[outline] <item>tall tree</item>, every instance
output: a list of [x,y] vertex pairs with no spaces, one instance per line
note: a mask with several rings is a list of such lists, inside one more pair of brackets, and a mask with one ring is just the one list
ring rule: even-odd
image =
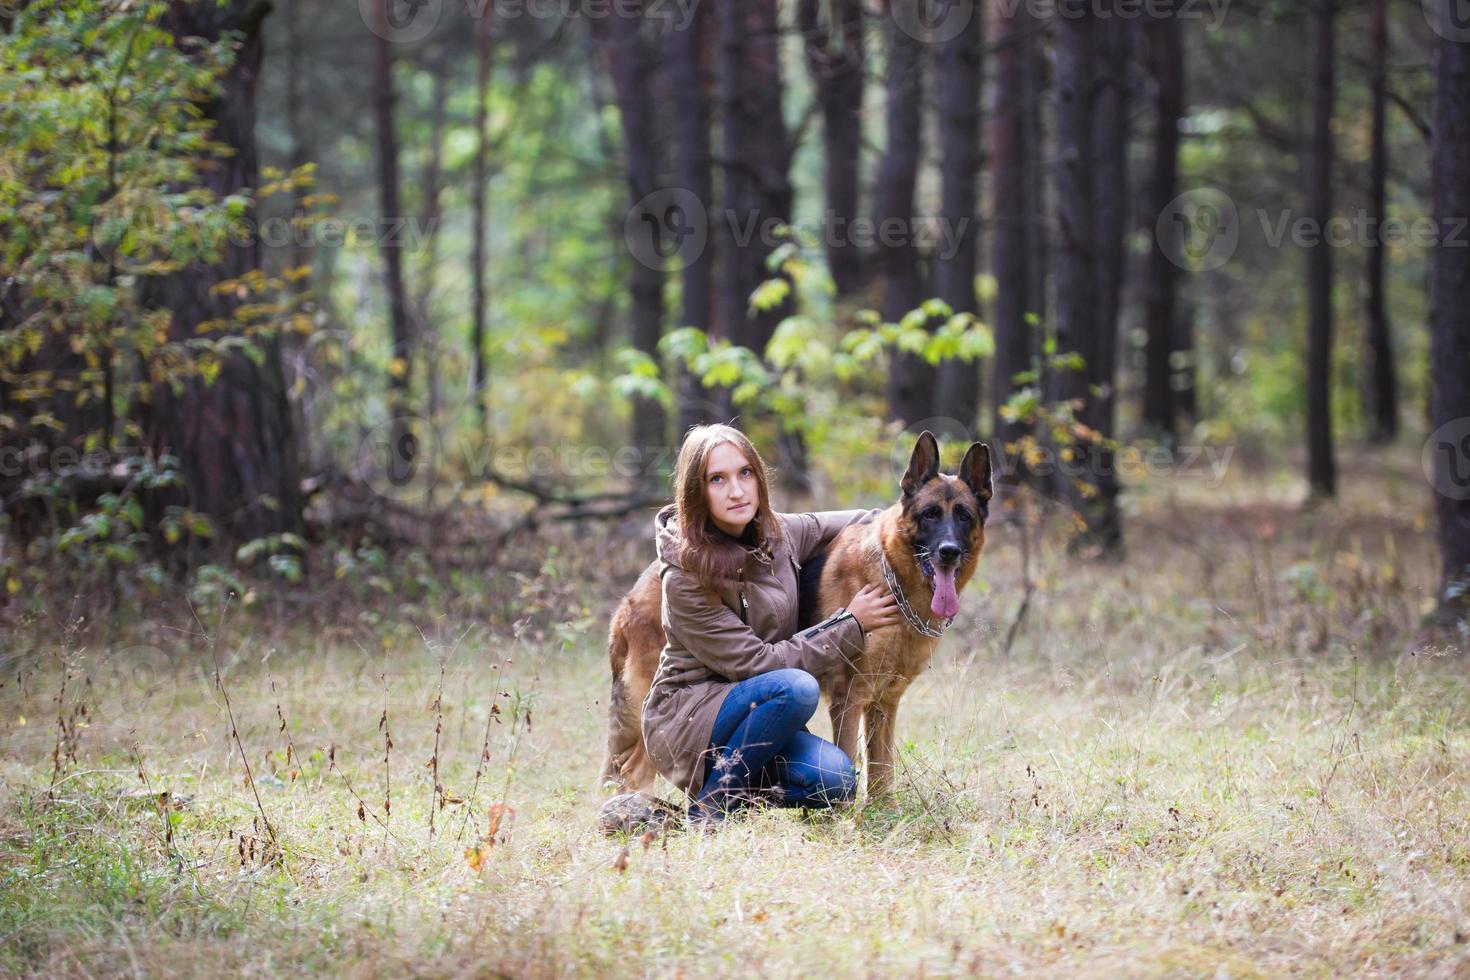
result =
[[[708,5],[698,3],[685,23],[670,30],[666,38],[673,153],[677,186],[687,191],[689,205],[705,210],[705,227],[713,196],[711,166],[709,83],[706,61],[707,41],[713,24]],[[712,322],[713,244],[707,235],[704,246],[695,255],[683,257],[680,326],[697,328],[708,333]],[[717,420],[699,379],[681,367],[678,382],[678,437],[693,425]]]
[[[981,165],[981,46],[983,35],[983,0],[965,0],[956,5],[965,27],[940,44],[936,77],[940,147],[941,195],[940,220],[949,230],[940,240],[955,244],[936,249],[933,257],[934,293],[957,313],[980,313],[975,288],[978,244],[977,181]],[[955,359],[945,362],[940,369],[935,408],[938,415],[954,418],[972,430],[977,423],[981,396],[979,363]]]
[[804,39],[807,62],[823,121],[825,220],[830,231],[823,245],[838,297],[855,295],[862,286],[862,252],[849,240],[851,223],[859,215],[860,165],[862,145],[861,114],[864,89],[864,49],[862,0],[799,0],[798,23]]
[[[1034,62],[1037,25],[1026,13],[1026,5],[996,0],[994,10],[996,76],[989,142],[992,171],[992,222],[991,261],[996,287],[993,315],[995,346],[993,378],[993,431],[1007,461],[1017,458],[1011,448],[1027,431],[1025,423],[1005,418],[1001,410],[1017,387],[1015,377],[1032,369],[1032,329],[1027,313],[1041,313],[1032,305],[1031,270],[1032,243],[1037,214],[1027,206],[1036,199],[1028,190],[1035,172],[1028,167],[1031,107],[1025,98],[1028,62]],[[1016,476],[1014,465],[1003,467],[1004,478]]]
[[1388,0],[1371,0],[1371,56],[1370,77],[1371,123],[1368,206],[1372,229],[1365,244],[1367,288],[1367,348],[1369,405],[1372,415],[1370,435],[1374,442],[1389,442],[1396,436],[1398,428],[1398,395],[1393,351],[1385,295],[1384,251],[1381,240],[1383,223],[1386,213],[1386,188],[1388,161],[1386,136],[1387,66],[1389,55]]
[[[227,355],[211,385],[192,378],[177,392],[167,383],[155,385],[139,414],[146,443],[156,452],[168,452],[179,459],[193,508],[212,515],[223,541],[241,541],[301,527],[302,502],[300,490],[298,444],[288,405],[278,338],[264,338],[260,366],[242,353]],[[262,0],[230,0],[224,3],[172,3],[159,22],[183,44],[185,38],[219,39],[225,31],[239,31],[242,38],[236,61],[224,79],[220,96],[200,109],[213,124],[212,139],[231,150],[204,173],[203,184],[221,198],[259,185],[254,131],[257,83],[263,55],[261,25],[271,6]],[[197,326],[208,321],[232,322],[240,300],[210,288],[222,279],[234,279],[260,267],[259,241],[254,237],[228,242],[217,266],[193,265],[146,283],[147,304],[171,310],[170,338],[180,342],[197,336]]]
[[471,171],[471,206],[472,236],[470,268],[471,282],[472,324],[470,341],[471,376],[481,434],[486,434],[488,422],[488,370],[486,362],[486,341],[488,310],[488,296],[486,283],[489,159],[491,150],[488,126],[488,111],[493,63],[493,22],[490,10],[486,9],[475,22],[476,58],[475,108],[474,112],[475,146]]
[[1308,477],[1314,495],[1331,496],[1336,492],[1336,479],[1331,418],[1331,390],[1330,385],[1333,333],[1332,286],[1332,251],[1324,238],[1333,203],[1332,186],[1334,144],[1331,127],[1335,98],[1334,56],[1336,0],[1314,0],[1312,8],[1314,43],[1312,128],[1307,182],[1308,216],[1320,232],[1316,244],[1307,250],[1307,288],[1309,311],[1307,354],[1307,409]]
[[[1175,259],[1182,254],[1176,243],[1160,240],[1163,235],[1179,236],[1181,229],[1173,222],[1167,222],[1152,231],[1145,290],[1145,326],[1146,332],[1143,422],[1157,437],[1172,445],[1177,433],[1178,421],[1171,374],[1171,356],[1176,328],[1178,272]],[[1184,50],[1180,18],[1167,13],[1146,21],[1148,64],[1153,83],[1154,136],[1151,172],[1145,196],[1146,214],[1154,218],[1164,213],[1178,192],[1179,126],[1185,103]]]
[[1122,289],[1127,271],[1125,236],[1131,198],[1128,164],[1129,120],[1131,113],[1130,49],[1134,23],[1120,16],[1117,0],[1110,0],[1095,29],[1096,70],[1091,117],[1094,282],[1096,292],[1094,332],[1085,350],[1087,393],[1080,420],[1103,439],[1095,449],[1097,465],[1091,479],[1098,492],[1087,504],[1092,534],[1108,553],[1120,549],[1122,530],[1117,498],[1120,490],[1113,454],[1105,442],[1113,437],[1117,354]]
[[438,326],[432,311],[438,264],[438,233],[442,217],[444,138],[446,127],[445,108],[449,100],[447,72],[437,57],[431,57],[424,63],[432,78],[429,112],[430,126],[429,148],[422,177],[422,190],[424,198],[424,253],[414,307],[414,331],[416,346],[422,360],[428,403],[428,419],[437,420],[442,404],[442,388],[440,370],[440,340]]
[[[718,97],[720,112],[723,216],[717,306],[722,327],[732,342],[763,355],[779,323],[796,308],[789,289],[782,300],[758,309],[751,306],[752,293],[763,282],[786,274],[766,268],[770,255],[779,244],[770,233],[776,226],[790,223],[793,197],[789,173],[795,142],[783,121],[783,81],[780,56],[779,6],[776,0],[748,0],[739,4],[722,4],[718,8]],[[796,490],[808,489],[809,479],[804,442],[799,432],[787,431],[783,424],[776,448],[784,483]]]
[[[1431,251],[1430,341],[1431,345],[1431,422],[1439,439],[1429,447],[1434,457],[1438,532],[1442,562],[1438,616],[1449,621],[1470,621],[1470,430],[1470,327],[1470,249],[1459,243],[1438,242]],[[1455,0],[1440,0],[1435,5],[1440,36],[1436,48],[1434,121],[1432,131],[1433,219],[1443,235],[1461,227],[1470,210],[1470,45],[1453,37]]]
[[[664,143],[655,106],[653,81],[657,65],[645,9],[628,7],[618,15],[597,19],[605,38],[621,126],[624,173],[631,203],[638,203],[658,189],[661,151]],[[628,282],[631,300],[632,346],[655,359],[664,319],[664,272],[657,260],[663,249],[661,227],[658,221],[635,221],[632,232],[649,238],[632,251]],[[650,397],[634,396],[632,434],[635,445],[646,449],[666,445],[665,418],[662,406]],[[657,475],[649,471],[643,476],[652,481]]]
[[[921,151],[921,115],[916,109],[923,104],[923,43],[900,26],[898,17],[887,19],[886,138],[875,202],[875,216],[883,281],[882,316],[886,322],[897,322],[925,300],[924,280],[914,237],[915,196]],[[932,415],[937,374],[934,368],[918,355],[896,351],[891,362],[887,388],[888,409],[890,416],[908,424]]]
[[[1054,19],[1054,106],[1057,162],[1054,178],[1057,210],[1054,269],[1055,295],[1055,343],[1058,354],[1080,353],[1085,363],[1080,370],[1064,366],[1050,370],[1047,381],[1051,401],[1082,403],[1084,420],[1091,397],[1088,380],[1094,368],[1087,359],[1097,357],[1099,322],[1097,175],[1094,118],[1099,72],[1097,57],[1102,28],[1088,0],[1063,0]],[[1116,509],[1111,496],[1100,493],[1093,499],[1104,506],[1093,507],[1080,484],[1084,479],[1102,491],[1104,481],[1098,447],[1083,440],[1075,449],[1077,460],[1059,470],[1058,493],[1084,517],[1087,533],[1108,548],[1115,546]]]
[[[391,354],[388,380],[391,421],[388,465],[391,479],[411,474],[418,447],[405,419],[411,411],[409,396],[413,358],[408,303],[402,267],[402,241],[397,235],[380,234],[379,249],[383,262],[385,289],[388,301]],[[373,99],[380,208],[384,230],[401,217],[396,118],[393,47],[387,16],[387,3],[372,3],[374,18]]]

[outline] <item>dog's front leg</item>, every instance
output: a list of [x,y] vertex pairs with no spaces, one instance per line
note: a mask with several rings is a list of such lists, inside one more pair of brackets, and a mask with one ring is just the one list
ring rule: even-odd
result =
[[855,767],[859,765],[858,755],[861,739],[862,705],[853,700],[853,686],[849,678],[838,678],[833,685],[829,707],[835,744],[846,754]]
[[867,771],[869,800],[891,793],[896,757],[896,731],[897,699],[870,704],[865,713],[865,725],[867,744]]

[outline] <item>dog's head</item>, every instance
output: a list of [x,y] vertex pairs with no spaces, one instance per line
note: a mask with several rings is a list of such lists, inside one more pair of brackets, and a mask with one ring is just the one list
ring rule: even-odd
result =
[[972,574],[985,541],[984,527],[993,490],[990,453],[986,444],[974,442],[965,454],[957,477],[939,473],[939,446],[933,434],[926,430],[919,436],[902,480],[902,509],[901,526],[910,543],[920,570],[933,587],[932,614],[949,619],[958,612],[958,591]]

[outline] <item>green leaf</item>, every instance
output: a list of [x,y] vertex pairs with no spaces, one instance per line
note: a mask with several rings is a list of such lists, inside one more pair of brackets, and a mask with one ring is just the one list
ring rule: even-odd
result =
[[752,316],[755,312],[767,312],[782,304],[790,294],[791,286],[790,281],[782,277],[764,280],[750,295],[749,312]]

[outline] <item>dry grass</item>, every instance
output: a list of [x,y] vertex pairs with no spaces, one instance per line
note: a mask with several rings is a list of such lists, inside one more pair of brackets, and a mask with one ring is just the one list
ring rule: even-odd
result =
[[[115,657],[47,636],[6,663],[0,707],[0,970],[18,974],[602,974],[920,974],[1055,970],[1071,974],[1464,974],[1470,970],[1470,687],[1465,656],[1453,647],[1414,648],[1415,626],[1434,582],[1426,494],[1407,460],[1356,485],[1346,500],[1305,514],[1290,504],[1296,485],[1245,473],[1215,491],[1185,479],[1138,488],[1125,564],[1077,564],[1045,533],[1033,569],[1038,592],[1008,657],[1000,649],[1022,588],[1019,531],[996,526],[987,563],[939,660],[904,700],[900,791],[895,803],[807,819],[785,812],[756,813],[711,837],[670,836],[645,845],[605,840],[594,831],[605,683],[601,635],[617,582],[632,582],[638,551],[551,563],[521,587],[541,608],[515,631],[426,619],[420,639],[320,646],[303,630],[278,639],[244,618],[184,639],[182,658],[139,683]],[[251,771],[249,784],[224,705],[227,692]],[[63,655],[73,672],[58,706]],[[506,804],[490,837],[487,816],[495,803]]]

